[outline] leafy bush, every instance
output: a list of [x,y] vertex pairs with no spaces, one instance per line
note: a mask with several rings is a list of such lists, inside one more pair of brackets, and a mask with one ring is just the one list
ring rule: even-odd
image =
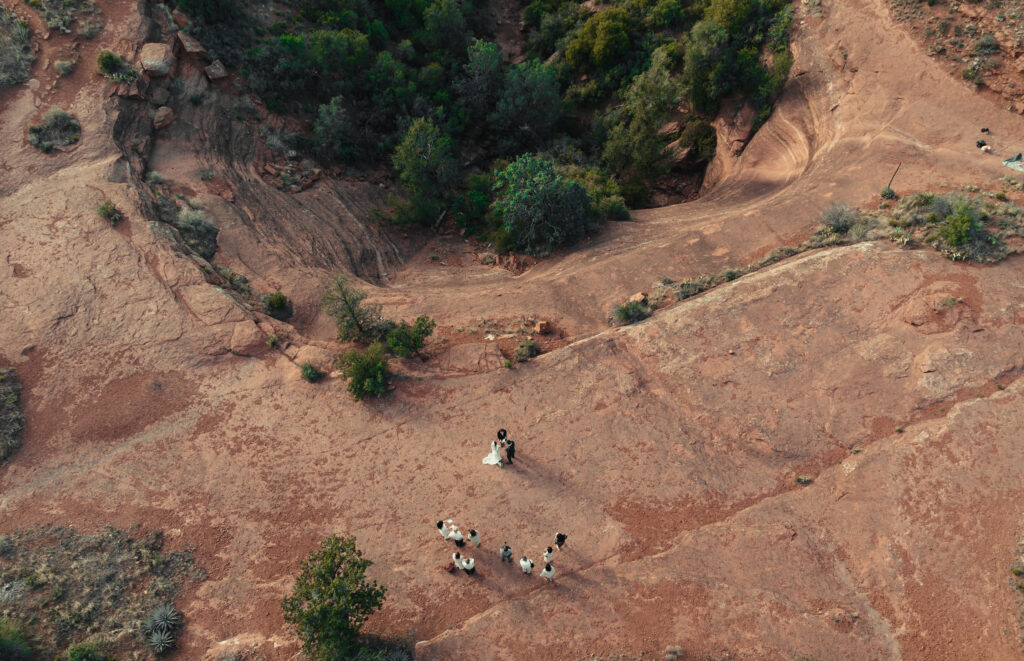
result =
[[60,76],[67,76],[73,73],[74,67],[74,63],[71,61],[58,60],[54,62],[54,67]]
[[81,643],[70,646],[67,651],[67,661],[114,661],[114,657],[103,653],[100,649],[98,643],[93,642],[89,643]]
[[370,396],[379,397],[386,391],[388,375],[388,363],[383,344],[377,340],[363,351],[353,349],[339,356],[339,366],[345,376],[349,379],[348,388],[355,401],[359,401],[365,397]]
[[321,543],[319,550],[311,552],[304,562],[291,594],[281,601],[285,621],[293,626],[302,644],[303,653],[314,661],[356,658],[361,650],[357,638],[363,622],[383,604],[386,590],[365,576],[367,569],[373,564],[355,547],[355,537],[342,538],[333,534]]
[[14,13],[10,11],[4,6],[0,6],[0,89],[20,84],[28,80],[30,69],[35,60],[35,56],[30,49],[30,31],[26,22],[17,18]]
[[400,322],[387,333],[385,341],[391,353],[402,358],[406,358],[419,354],[424,345],[426,338],[432,334],[435,328],[435,322],[427,316],[419,316],[412,325],[404,321]]
[[44,113],[41,124],[30,126],[28,140],[30,144],[46,153],[53,151],[57,146],[65,146],[77,143],[80,137],[81,127],[78,121],[61,108],[53,106]]
[[423,223],[433,223],[436,219],[444,193],[454,182],[457,175],[457,166],[452,154],[453,150],[451,139],[440,131],[432,121],[419,117],[410,126],[393,155],[393,165],[401,181],[414,199],[415,217],[409,219]]
[[538,146],[548,139],[553,128],[561,115],[561,95],[556,73],[552,68],[538,61],[529,60],[512,67],[506,76],[504,89],[488,121],[497,134],[499,152],[508,154]]
[[0,659],[7,661],[31,661],[37,657],[28,634],[23,628],[5,617],[0,619]]
[[176,645],[176,640],[173,632],[159,630],[155,630],[146,635],[147,643],[152,651],[157,655],[162,655],[174,649]]
[[274,318],[280,320],[286,320],[292,316],[293,312],[293,308],[291,303],[287,297],[282,292],[278,291],[267,295],[263,299],[263,308],[265,313]]
[[12,455],[21,445],[20,434],[24,427],[24,419],[19,407],[21,387],[16,371],[11,368],[0,368],[0,463]]
[[855,210],[843,204],[832,203],[822,214],[818,221],[829,231],[836,235],[844,234],[850,230],[859,218],[859,213]]
[[311,383],[315,383],[321,380],[325,375],[325,373],[319,370],[310,362],[307,362],[300,365],[302,378]]
[[531,253],[544,253],[558,246],[572,244],[596,230],[596,223],[591,215],[590,200],[584,188],[576,182],[567,180],[556,174],[553,163],[528,154],[519,157],[504,169],[495,173],[495,198],[492,209],[514,246]]
[[181,234],[184,243],[205,259],[210,260],[217,251],[217,238],[219,230],[206,216],[202,211],[195,209],[183,209],[174,224]]
[[339,340],[344,341],[371,342],[380,338],[387,332],[386,325],[381,316],[379,305],[362,303],[367,295],[365,291],[358,290],[349,286],[347,275],[340,274],[335,277],[332,289],[324,293],[321,304],[327,314],[335,319]]
[[649,317],[652,313],[652,309],[647,305],[638,301],[630,301],[620,305],[615,306],[613,310],[613,320],[616,325],[626,325],[635,323],[643,320]]
[[314,123],[314,132],[317,153],[321,159],[330,162],[349,162],[358,154],[358,145],[353,134],[353,127],[341,96],[335,96],[330,102],[319,107],[317,117]]
[[939,227],[939,234],[948,245],[955,247],[963,246],[969,243],[974,235],[979,229],[977,213],[973,205],[966,199],[959,199],[953,205],[952,211],[945,219]]
[[884,199],[889,200],[893,200],[897,198],[897,196],[895,192],[892,188],[887,186],[880,191],[880,196]]
[[540,354],[540,347],[538,343],[531,338],[528,338],[516,348],[514,355],[516,362],[525,362]]
[[134,80],[138,77],[138,71],[130,65],[122,58],[108,50],[102,50],[97,58],[97,63],[99,71],[102,75],[118,82],[130,82]]
[[111,223],[111,225],[115,225],[123,219],[123,215],[117,208],[111,200],[105,200],[98,208],[99,215]]

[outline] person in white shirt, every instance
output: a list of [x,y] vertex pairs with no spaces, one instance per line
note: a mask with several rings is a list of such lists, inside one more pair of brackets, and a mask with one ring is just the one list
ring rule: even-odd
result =
[[439,532],[444,539],[447,540],[449,536],[449,529],[444,521],[439,520],[437,523],[437,527]]
[[462,569],[462,555],[458,552],[454,552],[452,555],[452,561],[456,569]]
[[469,534],[469,542],[473,544],[475,547],[479,547],[481,543],[479,538],[478,533],[475,529],[470,529]]
[[553,548],[549,546],[546,549],[543,555],[543,560],[544,558],[545,563],[550,563],[553,558]]
[[524,574],[531,574],[533,569],[534,565],[533,561],[528,559],[525,555],[520,561],[520,565]]
[[546,564],[544,569],[539,576],[549,581],[553,581],[554,573],[554,567],[550,564]]
[[475,562],[473,558],[467,558],[469,557],[463,559],[461,567],[467,575],[473,575],[475,572]]
[[465,544],[463,535],[459,529],[453,524],[450,531],[449,535],[449,539],[453,540],[456,546],[463,547]]

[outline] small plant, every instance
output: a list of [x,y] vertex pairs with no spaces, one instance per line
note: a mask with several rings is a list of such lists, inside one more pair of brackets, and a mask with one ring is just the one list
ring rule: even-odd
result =
[[507,359],[505,359],[503,364],[505,368],[511,369],[513,365],[511,361]]
[[514,354],[516,362],[525,362],[540,354],[540,347],[538,343],[531,338],[528,338],[516,349]]
[[214,173],[212,169],[208,168],[204,168],[199,171],[200,177],[202,181],[210,181],[214,179]]
[[301,372],[302,378],[311,383],[315,383],[321,380],[325,375],[325,373],[319,370],[310,362],[306,362],[301,365]]
[[819,220],[819,221],[827,230],[833,234],[839,235],[847,233],[859,219],[859,213],[845,205],[833,203],[830,207],[825,210]]
[[128,64],[124,59],[108,50],[102,50],[97,58],[97,63],[100,74],[116,82],[133,82],[138,76],[138,70]]
[[813,477],[805,475],[800,475],[795,478],[796,483],[801,485],[805,485],[809,484],[813,482]]
[[886,187],[881,190],[880,195],[883,199],[888,200],[896,200],[897,196],[894,190],[890,187]]
[[970,242],[973,236],[979,229],[975,210],[970,202],[964,198],[954,203],[952,212],[948,215],[939,227],[939,234],[948,245],[955,247],[963,246]]
[[178,631],[183,624],[183,619],[181,613],[174,608],[171,604],[161,604],[154,609],[149,616],[143,623],[143,630],[148,634],[156,631],[160,631],[174,633]]
[[903,426],[898,426],[896,427],[895,428],[895,432],[901,434],[905,431]]
[[384,336],[389,328],[382,318],[379,305],[362,303],[368,294],[364,291],[349,287],[347,275],[339,274],[335,279],[332,288],[323,295],[321,305],[328,314],[336,320],[338,339],[342,341],[371,342]]
[[293,315],[293,311],[292,304],[282,292],[278,291],[264,296],[262,303],[264,311],[267,315],[279,320],[286,320]]
[[112,656],[102,653],[98,644],[94,642],[88,643],[81,643],[70,646],[67,651],[67,661],[115,661]]
[[353,349],[340,356],[339,365],[344,375],[349,378],[348,389],[357,402],[368,396],[379,397],[386,391],[388,373],[387,369],[388,365],[383,343],[375,341],[364,351]]
[[638,322],[649,317],[653,312],[651,308],[643,302],[637,301],[631,301],[614,307],[612,315],[613,321],[616,325],[626,325]]
[[45,153],[51,153],[56,147],[69,145],[77,143],[80,137],[81,127],[78,121],[61,108],[54,106],[44,113],[41,124],[29,127],[28,142]]
[[959,301],[956,297],[950,296],[939,301],[938,306],[943,309],[951,309],[956,306]]
[[275,334],[273,334],[268,337],[267,343],[270,348],[274,349],[278,348],[279,344],[279,337]]
[[404,321],[400,322],[387,333],[385,340],[391,353],[398,357],[405,358],[419,356],[427,338],[433,333],[436,324],[431,318],[424,316],[419,316],[412,325]]
[[147,178],[147,182],[152,185],[156,185],[165,183],[166,179],[160,172],[153,170],[148,173]]
[[114,226],[123,219],[123,215],[117,208],[112,201],[106,200],[99,206],[98,211],[99,215],[108,221]]
[[7,661],[30,661],[38,657],[32,647],[28,633],[16,623],[4,617],[0,619],[0,659]]
[[0,5],[0,89],[20,84],[28,80],[31,67],[36,58],[31,51],[30,36],[30,31],[27,23]]
[[72,61],[58,60],[54,62],[54,68],[60,76],[67,76],[73,73],[74,69],[74,64]]
[[176,644],[175,636],[171,632],[163,631],[154,631],[146,636],[147,643],[152,651],[157,655],[162,655],[174,649]]
[[190,103],[194,106],[200,106],[203,102],[204,98],[202,94],[195,93],[190,95],[189,98]]

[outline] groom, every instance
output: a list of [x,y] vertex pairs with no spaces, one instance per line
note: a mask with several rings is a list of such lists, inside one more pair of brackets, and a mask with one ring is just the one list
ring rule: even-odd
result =
[[515,455],[515,444],[513,440],[507,437],[507,431],[503,429],[498,430],[498,438],[501,445],[505,450],[508,464],[513,464],[513,459]]

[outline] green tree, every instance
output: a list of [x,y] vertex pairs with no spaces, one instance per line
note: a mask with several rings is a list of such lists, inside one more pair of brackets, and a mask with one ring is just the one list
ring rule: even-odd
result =
[[28,634],[21,626],[6,618],[0,616],[0,659],[7,661],[30,661],[38,657],[32,647],[31,640]]
[[338,364],[344,374],[349,380],[347,388],[355,400],[359,401],[365,397],[370,396],[379,397],[384,393],[387,387],[388,375],[388,364],[384,346],[381,342],[377,341],[371,344],[363,351],[353,349],[339,356]]
[[431,318],[424,316],[419,316],[412,325],[402,321],[389,331],[386,337],[386,344],[393,355],[403,358],[419,355],[427,337],[431,335],[435,328],[436,324]]
[[623,95],[623,103],[608,114],[604,120],[610,125],[605,143],[602,156],[606,165],[625,179],[644,186],[665,172],[668,164],[664,150],[666,139],[658,133],[660,128],[679,102],[680,87],[670,74],[667,52],[659,48],[653,55],[650,67],[635,78]]
[[469,32],[464,15],[460,6],[458,0],[432,0],[423,12],[423,18],[424,30],[422,40],[429,49],[446,50],[453,54],[461,54],[465,49],[467,36]]
[[413,220],[432,223],[440,209],[444,193],[455,182],[457,175],[457,165],[452,155],[453,150],[451,138],[443,133],[430,119],[418,118],[410,126],[401,142],[396,148],[392,160],[400,180],[413,198],[409,209],[415,211]]
[[616,8],[599,12],[590,17],[565,48],[565,59],[572,70],[578,71],[590,68],[603,69],[612,63],[625,57],[630,48],[630,34],[633,28],[633,19],[624,9]]
[[541,145],[550,135],[553,127],[561,116],[561,92],[555,71],[550,67],[536,60],[529,60],[512,67],[506,77],[505,88],[489,120],[499,134],[499,149],[504,153],[514,153],[522,149]]
[[362,303],[367,295],[365,291],[358,290],[349,286],[347,276],[339,273],[334,280],[333,287],[323,295],[321,305],[328,314],[335,319],[338,332],[338,339],[344,341],[370,342],[378,338],[384,325],[381,315],[379,305]]
[[364,557],[356,547],[355,538],[332,535],[321,543],[319,550],[311,552],[303,564],[291,595],[281,600],[285,621],[292,625],[301,641],[303,652],[313,661],[337,661],[358,655],[361,649],[357,636],[364,621],[383,604],[386,589],[365,577],[366,571],[373,563]]
[[327,104],[321,105],[318,110],[317,118],[314,123],[315,148],[319,157],[328,161],[349,162],[358,154],[358,147],[349,113],[341,96],[336,96]]
[[462,76],[456,81],[455,88],[466,107],[481,116],[493,108],[501,92],[504,78],[502,70],[500,50],[495,43],[477,39],[468,48],[468,63],[463,66]]
[[968,199],[961,198],[954,202],[953,209],[939,227],[939,233],[943,240],[951,246],[959,247],[968,244],[979,228],[976,210]]
[[596,224],[592,216],[590,198],[581,184],[558,176],[551,162],[530,154],[524,154],[495,175],[494,189],[497,194],[491,208],[502,223],[502,227],[516,247],[532,253],[544,253],[558,246],[576,242],[596,229]]

